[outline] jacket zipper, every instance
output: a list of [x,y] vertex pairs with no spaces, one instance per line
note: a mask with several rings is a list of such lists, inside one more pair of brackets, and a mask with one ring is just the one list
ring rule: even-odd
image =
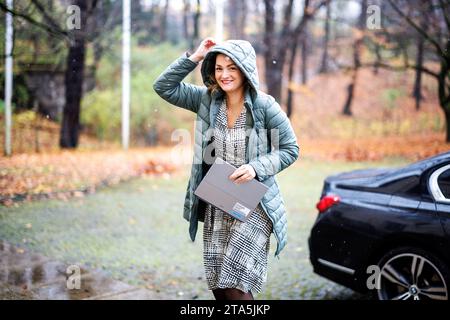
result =
[[[277,234],[274,230],[275,228],[274,221],[270,214],[269,215],[267,209],[261,200],[261,205],[269,219],[270,219],[272,223],[272,227],[273,233],[277,241],[277,247],[275,256],[278,258],[279,258],[279,254],[278,250],[280,245],[280,240]],[[252,129],[255,129],[255,119],[252,108],[249,107],[250,113],[252,117],[253,123],[253,125]],[[248,159],[248,146],[246,146],[246,160],[247,158],[250,162],[250,159]],[[246,102],[244,104],[247,108],[247,102]]]

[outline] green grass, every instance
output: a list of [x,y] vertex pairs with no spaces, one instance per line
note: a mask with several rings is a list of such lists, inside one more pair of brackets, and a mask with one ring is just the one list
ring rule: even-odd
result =
[[[78,263],[91,268],[100,269],[117,279],[139,286],[145,286],[159,291],[161,297],[172,299],[213,298],[207,289],[203,272],[202,249],[202,226],[200,225],[196,242],[191,242],[188,235],[188,223],[181,217],[188,175],[188,170],[170,179],[160,178],[144,178],[132,180],[100,191],[82,199],[73,199],[69,201],[49,200],[23,204],[18,207],[0,208],[0,239],[26,247],[54,259],[69,263]],[[256,297],[262,299],[353,299],[359,297],[351,291],[313,274],[309,261],[307,238],[316,216],[315,206],[321,191],[323,180],[329,174],[366,167],[402,165],[402,159],[373,163],[317,162],[304,158],[277,176],[288,212],[288,244],[278,260],[273,257],[276,244],[272,236],[268,280],[263,292]]]

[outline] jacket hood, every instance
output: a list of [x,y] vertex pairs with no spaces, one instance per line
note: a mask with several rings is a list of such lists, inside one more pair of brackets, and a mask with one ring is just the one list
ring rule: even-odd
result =
[[231,58],[243,73],[249,82],[252,88],[257,93],[259,86],[259,78],[257,70],[256,57],[255,51],[250,42],[243,40],[227,40],[212,47],[203,60],[201,68],[201,74],[205,85],[208,86],[212,83],[209,79],[209,75],[214,74],[216,55],[220,53],[224,54]]

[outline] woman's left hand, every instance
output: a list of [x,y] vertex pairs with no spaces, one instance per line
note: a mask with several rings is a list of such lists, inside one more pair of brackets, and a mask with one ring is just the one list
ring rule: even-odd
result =
[[248,164],[244,164],[235,170],[229,177],[230,180],[237,184],[244,183],[251,180],[256,176],[256,172],[252,166]]

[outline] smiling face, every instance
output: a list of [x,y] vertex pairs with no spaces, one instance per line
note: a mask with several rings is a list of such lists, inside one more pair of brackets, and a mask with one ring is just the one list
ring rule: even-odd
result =
[[216,56],[215,73],[215,78],[221,89],[225,92],[229,94],[244,89],[245,76],[243,75],[241,71],[232,60],[232,59],[227,56],[223,54],[219,54]]

